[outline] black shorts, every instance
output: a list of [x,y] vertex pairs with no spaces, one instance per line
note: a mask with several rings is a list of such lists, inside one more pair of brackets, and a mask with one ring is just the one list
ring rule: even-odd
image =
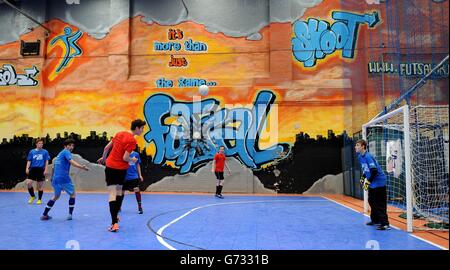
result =
[[215,172],[215,173],[217,180],[224,180],[224,172]]
[[135,189],[133,188],[139,187],[139,185],[140,179],[135,179],[131,180],[125,180],[124,184],[122,188],[122,190],[130,190],[128,191]]
[[105,169],[105,178],[107,185],[107,186],[114,185],[122,185],[124,184],[127,171],[125,168],[125,170],[115,169],[107,167]]
[[40,182],[45,181],[44,170],[44,168],[38,167],[32,167],[31,169],[30,167],[29,173],[27,176],[27,178],[32,180],[35,181]]

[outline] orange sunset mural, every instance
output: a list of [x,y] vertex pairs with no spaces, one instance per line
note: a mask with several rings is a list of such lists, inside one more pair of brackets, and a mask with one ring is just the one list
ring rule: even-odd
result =
[[[119,10],[99,22],[90,12],[87,4],[54,3],[41,24],[18,34],[5,32],[0,43],[0,137],[7,140],[25,134],[31,137],[55,137],[66,132],[88,137],[92,131],[99,133],[106,132],[110,136],[127,128],[133,119],[140,118],[153,123],[146,127],[147,136],[138,138],[139,146],[146,149],[147,154],[154,157],[166,146],[156,144],[157,135],[150,133],[162,126],[173,126],[178,116],[170,107],[167,112],[159,108],[163,102],[170,104],[217,104],[216,112],[229,107],[227,113],[241,110],[248,113],[248,127],[243,125],[247,117],[231,123],[222,123],[225,128],[246,129],[246,154],[253,160],[246,162],[235,141],[227,141],[231,152],[246,167],[257,169],[269,166],[275,159],[288,157],[292,146],[297,142],[299,133],[306,134],[311,138],[334,138],[334,133],[341,138],[359,132],[362,124],[380,111],[402,91],[396,87],[396,81],[407,79],[385,78],[386,91],[381,104],[380,95],[381,76],[369,73],[368,64],[372,61],[379,61],[379,55],[393,53],[386,46],[396,34],[391,31],[392,20],[385,5],[358,1],[315,0],[311,1],[289,1],[294,8],[282,14],[266,14],[264,5],[232,6],[230,13],[221,10],[220,6],[200,11],[190,6],[166,17],[163,12],[151,13],[157,8],[170,9],[170,3],[155,7],[144,1],[137,1],[134,7],[124,11]],[[40,50],[36,57],[19,56],[21,40],[31,42],[40,40]],[[180,169],[180,155],[172,158],[161,157],[160,163]],[[267,115],[259,115],[256,108],[259,96],[263,101]],[[200,97],[198,86],[208,84],[208,93]],[[161,95],[160,102],[146,108],[146,102],[152,102],[155,95]],[[436,33],[433,43],[440,44],[445,41]],[[160,109],[163,122],[156,120]],[[253,135],[252,128],[261,131]],[[445,2],[430,5],[449,5]],[[424,57],[423,61],[435,60]],[[446,84],[438,80],[435,84]],[[408,18],[400,18],[403,23]]]
[[[32,97],[17,100],[16,91],[23,91],[22,87],[12,86],[2,90],[2,98],[12,98],[16,107],[26,107],[30,110],[35,109],[35,123],[16,121],[17,131],[2,128],[2,137],[26,133],[32,136],[42,136],[74,129],[85,136],[91,130],[116,132],[126,126],[130,119],[142,116],[141,108],[145,99],[153,93],[162,92],[172,95],[176,99],[189,101],[197,91],[197,87],[156,87],[157,80],[161,78],[173,80],[176,84],[178,77],[199,78],[215,82],[217,86],[211,86],[208,97],[219,98],[222,104],[251,104],[256,92],[262,89],[271,89],[277,96],[277,103],[286,113],[278,129],[287,130],[291,134],[280,134],[289,142],[293,142],[293,126],[300,125],[303,131],[313,136],[325,134],[329,128],[339,133],[344,130],[344,89],[351,89],[351,80],[345,77],[338,52],[321,61],[310,71],[292,58],[290,39],[291,33],[291,23],[274,23],[260,29],[260,40],[250,40],[245,37],[229,37],[221,33],[209,33],[203,25],[190,22],[181,23],[175,26],[167,26],[144,22],[141,15],[115,24],[106,37],[99,40],[84,33],[76,43],[83,51],[72,58],[63,70],[56,72],[57,67],[62,61],[67,50],[73,53],[73,48],[65,48],[62,39],[51,45],[53,39],[63,36],[66,27],[75,33],[79,29],[60,20],[51,20],[44,24],[53,31],[46,39],[45,60],[40,60],[39,84],[32,92],[38,96],[37,101]],[[168,34],[171,29],[179,29],[184,35],[181,44],[189,40],[206,44],[208,50],[202,51],[173,50],[155,51],[155,42],[168,43]],[[320,11],[315,17],[329,20],[330,10],[339,8],[338,4],[323,3],[307,12]],[[169,67],[171,56],[187,59],[187,67]],[[28,59],[21,59],[18,68],[31,66],[32,62]],[[6,58],[5,47],[20,45],[16,42],[1,46],[2,56]],[[2,114],[7,118],[16,113],[5,107]],[[281,36],[284,32],[285,36],[274,40],[273,34]],[[291,73],[276,76],[286,69]],[[308,79],[301,79],[304,73],[308,74]],[[310,101],[318,102],[318,106],[309,104]],[[293,106],[293,102],[298,102],[298,106]],[[324,7],[329,11],[323,14]],[[316,121],[322,124],[311,124]]]

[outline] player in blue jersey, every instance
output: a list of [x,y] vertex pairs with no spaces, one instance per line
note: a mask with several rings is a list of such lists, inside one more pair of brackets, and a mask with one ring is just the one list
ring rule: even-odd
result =
[[388,230],[390,229],[387,211],[386,176],[376,160],[367,150],[367,142],[364,140],[358,140],[355,145],[355,150],[358,155],[358,159],[361,165],[362,170],[361,183],[364,190],[368,190],[368,199],[371,210],[371,221],[366,224],[369,225],[377,225],[379,230]]
[[118,196],[119,208],[120,209],[123,201],[126,190],[134,191],[136,199],[138,206],[138,213],[143,214],[141,199],[141,192],[140,194],[139,184],[144,181],[141,171],[141,167],[140,166],[141,160],[138,152],[132,151],[129,158],[135,158],[138,160],[135,162],[130,161],[129,164],[130,165],[127,171],[124,184],[122,188],[122,195]]
[[46,208],[42,216],[41,215],[41,220],[48,220],[52,218],[48,214],[55,202],[60,196],[63,190],[70,196],[69,203],[69,216],[66,218],[71,221],[75,203],[75,191],[74,186],[69,175],[70,167],[72,165],[75,167],[88,171],[87,165],[81,165],[72,159],[72,152],[74,148],[74,140],[68,138],[64,143],[64,148],[57,156],[54,162],[54,165],[52,181],[52,185],[54,189],[54,195],[52,199],[48,201]]
[[26,182],[28,190],[30,197],[28,201],[29,204],[32,204],[36,198],[33,187],[33,181],[36,181],[36,188],[38,191],[38,197],[37,204],[42,204],[43,188],[44,183],[45,179],[45,174],[47,174],[47,170],[50,156],[47,150],[43,149],[44,140],[40,139],[36,139],[36,148],[30,151],[27,157],[26,169],[26,173],[27,177]]

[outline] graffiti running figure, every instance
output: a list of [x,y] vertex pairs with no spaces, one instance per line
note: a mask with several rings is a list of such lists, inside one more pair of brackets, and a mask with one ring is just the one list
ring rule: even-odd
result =
[[225,166],[231,176],[231,171],[227,165],[226,162],[226,157],[224,153],[224,146],[220,146],[219,151],[219,152],[215,154],[213,161],[212,168],[212,172],[214,172],[217,180],[216,188],[216,192],[215,196],[219,198],[223,198],[222,193],[223,184],[224,180],[224,168]]

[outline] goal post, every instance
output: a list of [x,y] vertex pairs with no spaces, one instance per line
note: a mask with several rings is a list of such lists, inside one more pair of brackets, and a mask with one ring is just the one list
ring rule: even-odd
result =
[[[407,231],[411,232],[417,229],[433,229],[448,230],[448,119],[448,106],[422,106],[412,107],[405,105],[382,116],[374,118],[362,126],[362,138],[367,141],[368,149],[375,157],[385,173],[387,178],[386,185],[387,191],[388,209],[389,215],[399,215],[406,218]],[[369,212],[368,197],[368,192],[364,191],[364,213]]]
[[[375,127],[381,127],[382,129],[384,123],[391,123],[393,128],[403,133],[404,159],[404,178],[399,181],[404,180],[405,196],[402,198],[405,203],[407,218],[407,231],[411,233],[413,229],[412,222],[413,218],[412,211],[412,193],[411,170],[411,163],[410,159],[411,155],[409,126],[409,105],[404,105],[404,106],[377,118],[375,118],[362,126],[362,137],[368,144],[368,149],[375,157],[379,157],[375,152],[376,149],[370,149],[373,144],[376,148],[376,140],[374,145],[374,140],[369,140],[371,135],[369,129]],[[364,213],[368,213],[369,208],[368,199],[368,191],[364,191]],[[384,171],[387,172],[387,163],[382,162],[379,164],[383,164],[386,166],[382,166]],[[381,150],[383,146],[379,145],[382,155],[384,151]],[[384,143],[385,140],[380,140],[380,143]],[[388,202],[390,193],[388,189]]]

